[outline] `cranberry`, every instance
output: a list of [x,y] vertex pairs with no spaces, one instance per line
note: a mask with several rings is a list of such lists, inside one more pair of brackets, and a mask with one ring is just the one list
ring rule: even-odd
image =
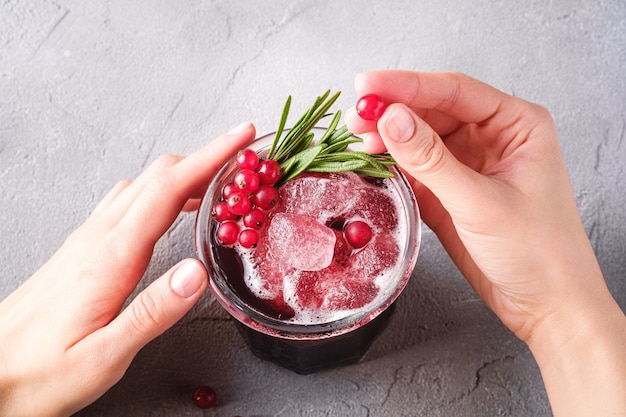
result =
[[264,225],[265,221],[265,215],[261,209],[257,208],[253,208],[243,216],[243,222],[245,226],[255,229],[260,229]]
[[382,115],[386,107],[384,102],[378,95],[374,94],[367,94],[358,99],[356,106],[356,110],[359,115],[362,119],[375,121],[379,119]]
[[237,242],[239,235],[239,227],[237,223],[233,221],[226,221],[220,225],[217,231],[217,237],[220,242],[225,245],[231,245]]
[[222,197],[226,200],[235,192],[239,191],[238,187],[233,183],[227,183],[222,189]]
[[199,386],[193,393],[193,401],[196,406],[202,409],[206,409],[210,408],[215,404],[217,399],[215,391],[211,387],[205,386]]
[[256,231],[251,229],[245,229],[240,233],[239,238],[239,242],[243,248],[252,248],[256,247],[259,240],[259,237]]
[[276,183],[282,176],[282,169],[279,163],[274,160],[269,159],[261,162],[258,167],[257,172],[259,179],[262,184],[272,185]]
[[272,208],[279,202],[280,198],[277,190],[273,187],[269,185],[264,185],[259,186],[257,190],[252,196],[252,202],[257,206],[263,209],[267,210]]
[[246,149],[239,152],[236,157],[236,162],[239,168],[243,170],[246,169],[250,170],[254,170],[258,167],[259,159],[258,155],[253,149]]
[[229,209],[228,205],[226,201],[220,201],[215,204],[213,208],[212,213],[217,221],[221,223],[225,221],[232,220],[237,220],[237,215],[232,213]]
[[372,231],[369,225],[362,221],[358,220],[350,222],[345,228],[344,231],[344,235],[348,243],[353,247],[358,249],[363,247],[371,240],[372,236]]
[[258,175],[253,170],[243,169],[236,174],[234,178],[234,182],[237,187],[241,190],[248,194],[252,193],[258,189],[260,183]]
[[242,215],[246,213],[250,210],[251,206],[251,202],[246,193],[242,191],[232,193],[227,201],[228,206],[230,212],[236,215]]

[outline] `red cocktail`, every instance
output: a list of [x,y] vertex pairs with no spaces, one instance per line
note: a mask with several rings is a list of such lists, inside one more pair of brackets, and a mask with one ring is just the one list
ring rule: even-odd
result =
[[[250,249],[239,244],[223,244],[217,236],[220,224],[212,213],[214,207],[223,199],[222,192],[239,170],[235,162],[231,162],[222,168],[208,188],[197,217],[196,228],[196,245],[199,257],[209,270],[211,291],[224,308],[233,316],[245,340],[256,355],[300,373],[306,373],[358,361],[385,326],[392,314],[395,301],[409,280],[417,258],[420,240],[420,220],[415,198],[406,180],[396,168],[390,167],[393,178],[372,178],[351,172],[325,173],[304,172],[277,188],[279,202],[266,210],[263,226],[256,230],[259,242]],[[274,133],[257,140],[251,147],[263,160],[274,138]],[[369,238],[356,226],[360,221],[370,233]],[[310,131],[321,137],[326,130],[314,128]]]

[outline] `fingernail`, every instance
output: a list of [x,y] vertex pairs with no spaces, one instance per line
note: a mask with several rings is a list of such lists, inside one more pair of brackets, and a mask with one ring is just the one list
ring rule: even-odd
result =
[[186,261],[175,270],[170,281],[170,285],[173,291],[178,295],[184,298],[188,298],[198,292],[202,285],[205,278],[200,266],[195,261]]
[[392,140],[403,143],[408,141],[414,135],[415,129],[415,123],[413,118],[406,108],[399,106],[394,106],[391,111],[387,116],[385,123],[389,135]]
[[251,122],[250,121],[246,121],[234,127],[226,133],[230,135],[239,133],[243,131],[250,126]]

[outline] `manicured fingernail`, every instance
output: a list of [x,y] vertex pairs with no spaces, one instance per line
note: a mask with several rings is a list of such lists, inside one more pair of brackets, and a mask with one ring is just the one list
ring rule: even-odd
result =
[[391,139],[397,142],[407,142],[414,135],[415,129],[415,123],[413,118],[406,108],[399,106],[394,106],[386,117],[385,125],[386,125],[388,133]]
[[250,126],[251,122],[250,121],[246,121],[234,127],[226,133],[230,135],[239,133],[243,131]]
[[176,269],[173,274],[170,281],[170,286],[175,293],[184,298],[188,298],[195,294],[200,289],[205,278],[201,268],[195,261],[186,261]]

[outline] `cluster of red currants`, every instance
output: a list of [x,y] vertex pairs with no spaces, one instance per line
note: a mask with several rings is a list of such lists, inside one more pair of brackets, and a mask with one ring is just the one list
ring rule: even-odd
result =
[[233,181],[226,184],[223,188],[221,193],[222,199],[213,206],[213,214],[220,225],[217,231],[217,238],[223,245],[232,245],[238,242],[243,248],[252,248],[256,246],[259,238],[258,231],[264,226],[266,219],[265,211],[274,207],[280,200],[278,192],[274,186],[282,176],[282,171],[279,163],[271,159],[260,160],[258,155],[253,149],[246,149],[239,152],[235,159],[239,169],[235,174]]

